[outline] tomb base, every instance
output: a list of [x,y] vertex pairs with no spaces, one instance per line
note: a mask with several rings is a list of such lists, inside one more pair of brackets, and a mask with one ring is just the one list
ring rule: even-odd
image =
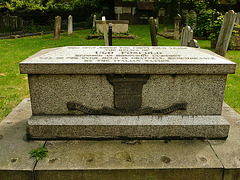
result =
[[221,115],[189,116],[180,116],[176,115],[162,116],[153,115],[139,116],[101,116],[90,115],[86,116],[32,116],[27,123],[27,134],[30,139],[96,139],[145,139],[192,139],[196,138],[203,139],[226,139],[228,136],[229,128],[229,124]]

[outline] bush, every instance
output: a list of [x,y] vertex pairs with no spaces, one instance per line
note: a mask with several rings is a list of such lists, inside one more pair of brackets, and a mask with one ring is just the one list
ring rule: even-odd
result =
[[211,32],[209,38],[210,39],[216,41],[217,41],[218,37],[220,33],[221,27],[223,22],[224,16],[222,15],[218,17],[217,18],[214,22],[213,20],[213,22],[210,26],[210,30]]
[[200,37],[207,37],[209,36],[211,32],[211,28],[210,27],[212,23],[212,21],[213,15],[215,11],[213,10],[204,10],[202,11],[198,14],[196,22],[196,26],[194,30],[194,35]]

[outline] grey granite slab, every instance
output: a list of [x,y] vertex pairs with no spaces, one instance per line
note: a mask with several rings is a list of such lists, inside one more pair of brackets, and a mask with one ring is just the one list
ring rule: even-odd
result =
[[100,138],[121,139],[137,138],[146,139],[191,139],[195,138],[218,139],[227,139],[229,128],[229,124],[225,119],[220,116],[92,116],[88,116],[32,116],[28,122],[27,129],[28,137],[34,139],[71,139]]
[[230,130],[229,137],[225,140],[185,140],[177,141],[173,140],[169,141],[161,140],[137,140],[127,141],[123,140],[105,141],[89,141],[84,140],[72,141],[48,141],[47,146],[49,152],[45,160],[39,161],[34,170],[35,159],[29,159],[27,152],[39,146],[44,141],[31,141],[27,142],[21,138],[25,135],[26,120],[31,116],[30,100],[25,99],[8,117],[1,122],[0,127],[0,179],[6,180],[25,179],[68,179],[151,179],[163,180],[168,179],[195,179],[200,180],[204,179],[215,180],[229,179],[234,180],[239,179],[239,175],[240,167],[239,163],[240,131],[239,129],[240,115],[224,103],[222,114],[225,119],[230,123]]
[[217,141],[215,140],[211,140],[209,141],[213,149],[224,166],[225,170],[224,171],[224,176],[225,176],[224,180],[229,180],[236,179],[236,180],[240,179],[240,115],[236,113],[233,109],[226,104],[224,103],[223,109],[224,109],[223,113],[222,113],[224,117],[228,120],[231,125],[229,133],[229,137],[227,141],[223,141],[221,140]]
[[164,47],[160,46],[156,47],[148,46],[113,46],[109,47],[91,46],[73,46],[71,47],[62,47],[51,49],[43,50],[20,63],[20,72],[27,74],[225,74],[234,73],[235,71],[236,64],[226,59],[207,50],[187,47]]
[[[56,115],[79,114],[84,114],[80,111],[69,111],[67,107],[67,102],[73,102],[82,104],[92,109],[101,109],[105,107],[110,108],[114,108],[114,88],[108,81],[106,75],[29,75],[29,85],[33,115]],[[190,115],[220,115],[222,110],[222,105],[227,75],[151,75],[147,83],[143,85],[142,92],[142,108],[164,109],[177,103],[187,103],[187,107],[186,110],[177,110],[171,114]]]
[[172,141],[168,142],[162,141],[118,141],[114,141],[53,141],[46,143],[49,150],[47,158],[37,164],[35,170],[36,180],[41,179],[51,179],[56,177],[60,180],[69,177],[73,179],[90,179],[94,180],[101,179],[107,180],[114,179],[118,180],[127,179],[183,179],[187,180],[198,179],[222,179],[222,165],[207,142],[195,141]]
[[28,152],[39,147],[45,141],[26,141],[26,123],[28,119],[31,115],[31,111],[29,99],[24,99],[0,124],[0,180],[32,180],[34,176],[33,171],[34,167],[36,163],[36,158],[30,158]]

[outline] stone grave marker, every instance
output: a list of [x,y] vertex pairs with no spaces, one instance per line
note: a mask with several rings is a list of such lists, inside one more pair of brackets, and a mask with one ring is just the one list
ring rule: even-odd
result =
[[94,15],[93,20],[93,28],[96,28],[96,15]]
[[188,43],[188,47],[191,47],[200,48],[200,47],[196,39],[193,39]]
[[174,38],[175,40],[179,40],[180,38],[180,32],[179,34],[180,30],[180,25],[181,19],[181,15],[178,14],[174,19],[175,20],[174,25],[175,25],[174,32]]
[[109,46],[108,37],[108,31],[107,33],[108,30],[107,29],[106,20],[105,16],[102,17],[103,31],[105,43],[105,46]]
[[232,9],[225,14],[223,23],[221,27],[220,33],[218,39],[215,50],[215,54],[216,53],[222,56],[225,56],[226,54],[229,43],[232,33],[236,18],[237,15]]
[[68,34],[70,37],[73,33],[73,19],[71,15],[69,15],[68,20]]
[[121,138],[174,139],[196,138],[223,139],[228,137],[229,124],[221,115],[227,75],[235,72],[236,64],[210,51],[196,48],[182,47],[140,46],[88,46],[84,47],[78,46],[62,47],[43,50],[20,63],[20,73],[28,74],[31,100],[32,115],[27,124],[27,136],[32,139],[71,139],[94,138]]
[[152,46],[158,46],[157,31],[157,26],[156,21],[152,18],[154,17],[150,17],[149,20],[150,32],[151,38]]
[[180,45],[183,46],[188,46],[188,44],[193,38],[193,32],[190,26],[184,26],[186,27],[182,28],[181,36],[181,40]]
[[60,16],[56,16],[55,19],[54,35],[54,40],[59,40],[60,39],[61,25],[61,17]]

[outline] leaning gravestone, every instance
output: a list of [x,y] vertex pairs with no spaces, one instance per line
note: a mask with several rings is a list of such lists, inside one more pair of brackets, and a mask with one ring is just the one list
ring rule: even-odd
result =
[[215,54],[216,53],[222,56],[225,56],[226,54],[229,43],[232,33],[236,18],[237,15],[232,9],[225,14],[223,23],[221,27],[221,29],[216,46],[215,50]]
[[183,28],[181,34],[181,40],[180,45],[183,46],[188,46],[188,45],[193,38],[193,32],[190,26],[187,26]]
[[228,137],[229,123],[221,115],[227,74],[235,73],[236,64],[207,50],[185,47],[136,46],[130,47],[119,46],[99,47],[77,47],[63,47],[43,50],[20,63],[20,70],[22,74],[28,74],[32,109],[33,116],[27,122],[27,134],[30,139],[70,139],[93,138],[139,138],[162,139],[170,138],[174,139],[189,138],[195,138],[224,139]]

